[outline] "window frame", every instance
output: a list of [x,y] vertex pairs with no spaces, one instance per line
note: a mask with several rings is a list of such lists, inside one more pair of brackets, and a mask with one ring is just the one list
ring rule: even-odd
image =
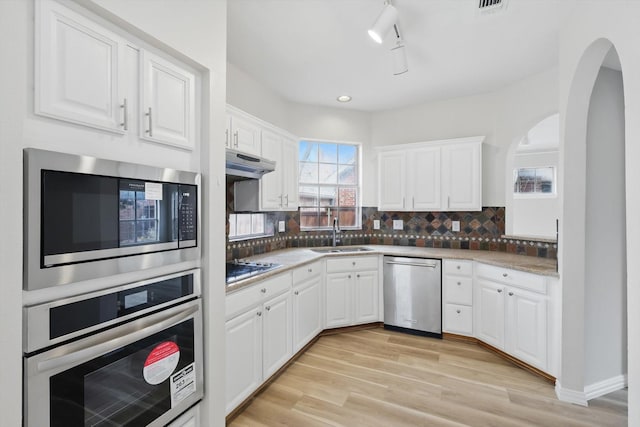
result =
[[[266,212],[230,212],[228,220],[229,226],[228,241],[231,242],[270,237],[274,236],[275,232],[275,227],[272,219]],[[237,229],[237,215],[250,215],[251,230],[252,232],[248,234],[236,235],[231,234],[233,228],[231,222],[233,218],[236,222],[236,231]],[[254,233],[254,216],[261,216],[263,219],[263,233]]]
[[[322,231],[333,230],[332,222],[328,218],[327,226],[308,227],[303,225],[302,217],[304,209],[316,209],[316,216],[321,214],[328,215],[330,219],[333,213],[336,209],[340,212],[340,206],[321,206],[319,198],[316,206],[303,205],[300,190],[301,187],[317,187],[319,191],[322,188],[336,188],[336,199],[339,199],[339,192],[340,188],[356,188],[355,212],[356,224],[351,226],[339,224],[341,230],[362,230],[362,174],[363,144],[358,142],[310,138],[299,138],[298,142],[297,163],[298,172],[297,181],[299,196],[299,207],[298,211],[300,219],[300,231]],[[302,183],[300,179],[301,175],[300,144],[306,142],[322,144],[334,144],[338,146],[342,145],[355,147],[356,151],[355,160],[355,175],[357,181],[355,185],[333,184],[321,184],[318,177],[318,183]],[[337,159],[335,164],[339,171],[340,164]],[[315,162],[320,164],[320,158]]]
[[[513,168],[512,189],[514,199],[538,199],[557,198],[557,166],[551,165],[546,165],[544,166],[529,166],[517,167]],[[552,191],[547,193],[534,191],[530,192],[516,192],[516,183],[519,175],[519,171],[525,169],[531,169],[535,170],[544,169],[552,169]]]

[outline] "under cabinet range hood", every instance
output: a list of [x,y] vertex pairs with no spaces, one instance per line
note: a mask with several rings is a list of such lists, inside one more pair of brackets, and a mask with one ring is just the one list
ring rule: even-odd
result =
[[234,150],[226,149],[226,175],[228,176],[249,179],[259,179],[265,174],[275,170],[276,162],[252,155],[247,154]]

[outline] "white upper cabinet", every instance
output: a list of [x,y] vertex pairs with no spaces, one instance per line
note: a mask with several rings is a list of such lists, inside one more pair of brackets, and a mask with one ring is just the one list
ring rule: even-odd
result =
[[478,211],[482,209],[482,161],[481,157],[483,136],[385,147],[379,147],[379,182],[378,208],[382,210],[403,211]]
[[101,129],[123,133],[125,129],[125,96],[121,87],[122,81],[120,62],[123,56],[124,43],[121,38],[83,16],[52,1],[35,2],[38,8],[36,15],[35,98],[35,109],[37,114],[43,115]]
[[36,1],[35,48],[35,114],[107,131],[134,139],[153,141],[191,150],[195,147],[198,136],[199,99],[197,93],[198,75],[194,69],[179,61],[152,52],[153,48],[131,35],[120,36],[120,30],[88,11],[73,10],[51,0]]
[[280,210],[296,210],[298,206],[297,145],[296,141],[283,135],[270,130],[262,130],[262,157],[276,162],[276,166],[274,171],[264,175],[260,180],[261,200],[261,210],[275,211]]
[[257,120],[243,112],[228,105],[227,110],[228,117],[226,135],[226,147],[250,154],[261,155],[261,127]]
[[140,137],[151,141],[165,143],[184,148],[193,149],[195,145],[196,127],[195,75],[184,67],[180,67],[150,52],[142,51],[140,55],[142,72],[140,85],[141,89],[142,109],[141,119],[143,120]]

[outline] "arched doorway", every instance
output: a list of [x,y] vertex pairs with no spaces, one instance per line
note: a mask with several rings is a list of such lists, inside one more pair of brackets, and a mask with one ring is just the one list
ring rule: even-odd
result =
[[563,202],[560,242],[560,261],[563,286],[562,321],[562,361],[558,384],[558,396],[563,400],[586,405],[588,400],[626,386],[627,361],[626,260],[625,123],[623,80],[616,51],[610,41],[601,39],[592,44],[585,52],[578,66],[571,86],[564,124],[564,134],[562,154],[563,172],[561,182]]

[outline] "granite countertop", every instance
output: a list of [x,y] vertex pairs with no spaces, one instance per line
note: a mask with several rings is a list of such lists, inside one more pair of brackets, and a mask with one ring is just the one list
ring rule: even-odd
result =
[[280,250],[250,257],[246,260],[276,263],[282,265],[282,267],[228,285],[226,290],[227,294],[267,278],[324,258],[350,256],[383,255],[449,259],[471,260],[493,265],[551,277],[559,277],[556,271],[556,260],[499,252],[470,250],[426,248],[384,245],[358,245],[372,250],[359,252],[323,253],[315,252],[310,248],[293,248]]

